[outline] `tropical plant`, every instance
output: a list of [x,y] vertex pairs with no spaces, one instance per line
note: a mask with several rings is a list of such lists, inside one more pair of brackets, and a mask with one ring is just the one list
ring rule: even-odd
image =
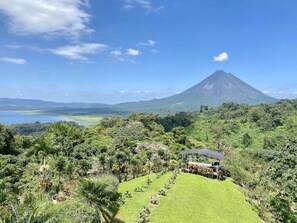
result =
[[167,195],[165,189],[162,189],[157,193],[162,196],[166,196]]
[[144,206],[140,214],[140,217],[138,223],[148,223],[149,221],[149,216],[151,213],[150,209],[148,207]]
[[154,205],[158,205],[158,200],[157,196],[152,196],[151,199],[150,203]]
[[10,210],[9,215],[6,215],[2,222],[13,223],[25,223],[23,222],[30,223],[51,223],[60,222],[64,219],[60,214],[62,207],[63,209],[63,204],[54,204],[49,200],[46,199],[43,195],[39,194],[40,195],[32,194],[26,194],[23,199],[16,199],[9,203],[7,207]]
[[99,222],[109,222],[112,218],[116,211],[119,206],[119,199],[120,195],[117,190],[118,182],[116,178],[112,176],[106,175],[99,178],[88,178],[83,180],[79,183],[77,192],[80,197],[84,200],[91,206],[95,208],[96,212],[96,220]]

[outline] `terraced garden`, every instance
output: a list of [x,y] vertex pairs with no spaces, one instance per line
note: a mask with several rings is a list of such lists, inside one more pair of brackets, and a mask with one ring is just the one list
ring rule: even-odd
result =
[[[131,181],[123,183],[119,186],[119,191],[124,194],[128,191],[130,196],[125,198],[125,203],[121,207],[114,222],[121,223],[139,223],[140,215],[145,205],[150,211],[148,218],[151,223],[169,223],[176,222],[181,223],[218,222],[222,223],[229,222],[254,223],[261,222],[257,214],[245,200],[245,197],[239,187],[232,183],[230,179],[223,181],[218,181],[195,175],[182,173],[178,175],[174,184],[170,184],[170,189],[166,190],[166,196],[158,195],[159,190],[164,189],[164,185],[171,181],[173,173],[168,173],[161,175],[158,180],[156,174],[152,174],[148,176],[141,177]],[[135,188],[140,188],[147,183],[148,178],[152,181],[143,192],[134,192]],[[157,198],[157,205],[151,204],[152,196]]]

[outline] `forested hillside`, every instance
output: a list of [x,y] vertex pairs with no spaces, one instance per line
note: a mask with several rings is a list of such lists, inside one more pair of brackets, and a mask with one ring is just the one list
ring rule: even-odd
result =
[[[199,112],[183,112],[163,117],[153,114],[141,113],[122,118],[116,116],[103,118],[98,126],[83,127],[70,122],[60,122],[44,126],[36,125],[36,130],[38,134],[34,134],[34,125],[21,127],[0,125],[0,222],[63,222],[109,222],[118,212],[119,207],[125,202],[125,194],[120,194],[117,188],[119,183],[152,173],[162,173],[175,170],[183,165],[179,152],[186,149],[202,147],[223,151],[226,155],[222,165],[227,171],[227,175],[245,191],[248,202],[252,204],[261,218],[267,222],[296,222],[297,174],[297,100],[284,100],[275,104],[254,106],[241,105],[227,102],[215,110],[202,105]],[[23,130],[29,135],[20,134]]]

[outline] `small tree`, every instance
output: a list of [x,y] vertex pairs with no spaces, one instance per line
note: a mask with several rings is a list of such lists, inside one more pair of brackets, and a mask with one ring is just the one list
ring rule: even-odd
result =
[[245,133],[242,138],[242,143],[245,147],[249,147],[252,143],[252,137],[247,133]]
[[79,160],[80,175],[82,176],[86,176],[88,171],[92,168],[92,164],[89,160],[85,159],[81,159],[83,160]]

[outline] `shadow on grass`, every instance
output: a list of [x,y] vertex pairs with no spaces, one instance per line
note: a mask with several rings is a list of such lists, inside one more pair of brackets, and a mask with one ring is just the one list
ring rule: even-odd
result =
[[125,222],[117,218],[115,218],[110,222],[113,223],[125,223]]
[[228,177],[224,175],[224,176],[220,178],[216,178],[215,176],[211,177],[209,177],[205,175],[195,173],[187,172],[183,172],[183,173],[195,175],[207,178],[212,180],[225,181],[227,178]]

